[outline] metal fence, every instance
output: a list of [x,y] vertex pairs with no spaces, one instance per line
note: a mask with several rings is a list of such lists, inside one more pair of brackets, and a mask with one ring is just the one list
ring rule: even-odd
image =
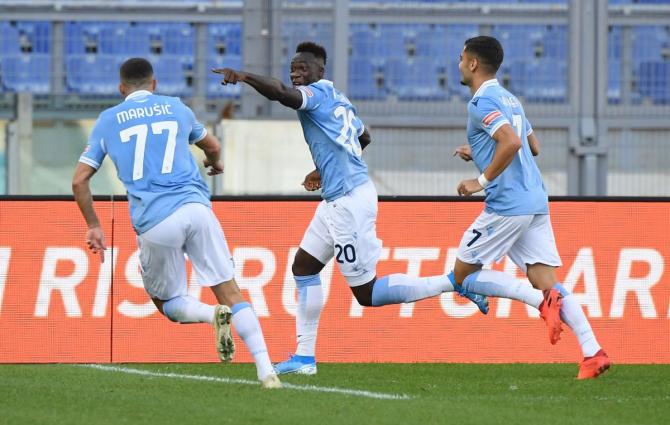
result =
[[[251,90],[237,87],[222,88],[208,70],[212,67],[232,66],[288,80],[288,63],[297,43],[309,38],[323,44],[328,50],[327,76],[353,100],[366,124],[373,130],[374,143],[364,154],[381,195],[451,195],[458,180],[476,174],[470,165],[451,158],[452,149],[465,141],[466,104],[469,94],[459,83],[457,63],[464,39],[477,34],[491,34],[502,40],[506,58],[498,76],[501,82],[520,98],[544,148],[538,159],[550,195],[587,195],[670,196],[670,119],[670,2],[585,0],[527,1],[299,1],[267,0],[233,1],[62,1],[56,2],[0,1],[0,131],[0,193],[68,193],[70,171],[83,144],[90,122],[104,108],[119,102],[115,92],[118,63],[129,56],[146,55],[155,65],[160,91],[182,97],[213,127],[227,108],[236,118],[295,119],[294,112],[264,99]],[[103,191],[121,191],[112,175],[98,187]],[[19,104],[15,92],[33,92],[28,106]]]

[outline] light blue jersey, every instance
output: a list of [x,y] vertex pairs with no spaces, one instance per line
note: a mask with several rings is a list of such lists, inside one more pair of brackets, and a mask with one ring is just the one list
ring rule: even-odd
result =
[[298,87],[303,97],[303,102],[297,113],[302,126],[305,139],[310,149],[313,160],[321,176],[322,190],[322,196],[326,201],[331,201],[340,197],[369,180],[366,164],[361,157],[362,151],[358,138],[364,131],[364,125],[357,115],[356,110],[347,97],[335,89],[332,82],[323,79],[308,86],[302,86]]
[[497,143],[491,136],[505,124],[511,124],[523,144],[510,164],[486,189],[486,211],[504,216],[548,214],[548,199],[539,170],[532,154],[527,138],[533,131],[525,116],[523,108],[516,97],[499,85],[498,81],[494,79],[483,83],[468,104],[468,113],[467,136],[472,152],[473,160],[481,173],[490,165],[495,152]]
[[137,234],[142,234],[167,217],[182,205],[188,203],[200,203],[210,206],[210,193],[189,150],[189,145],[203,139],[207,133],[203,125],[197,121],[192,111],[177,98],[156,95],[142,89],[131,94],[120,104],[101,113],[93,129],[86,148],[78,161],[98,169],[106,155],[110,156],[117,169],[118,176],[127,190],[132,224]]

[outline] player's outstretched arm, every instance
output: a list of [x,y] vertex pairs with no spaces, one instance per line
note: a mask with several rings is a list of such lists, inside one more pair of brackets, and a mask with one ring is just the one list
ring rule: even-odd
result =
[[93,206],[93,201],[89,183],[91,178],[97,170],[89,165],[79,162],[73,176],[72,187],[74,197],[83,216],[88,226],[88,230],[86,236],[86,243],[93,253],[101,253],[101,261],[104,262],[104,251],[106,248],[103,232]]
[[540,151],[540,146],[539,141],[536,136],[534,132],[531,133],[531,134],[527,136],[527,138],[531,152],[533,156],[538,156]]
[[252,87],[262,95],[273,101],[277,101],[286,106],[294,109],[298,109],[302,106],[303,98],[300,91],[292,87],[285,86],[280,80],[272,78],[235,70],[230,68],[224,68],[220,69],[213,69],[212,72],[223,75],[222,84],[236,84],[240,82],[246,83]]

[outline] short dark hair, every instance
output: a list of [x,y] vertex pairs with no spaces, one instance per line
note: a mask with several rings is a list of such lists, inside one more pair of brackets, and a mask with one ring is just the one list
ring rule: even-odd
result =
[[496,38],[488,36],[478,36],[476,37],[470,38],[465,41],[465,51],[472,54],[477,57],[487,70],[493,73],[497,72],[503,61],[504,55],[503,49],[500,43]]
[[312,53],[315,57],[323,60],[325,66],[327,59],[327,54],[325,48],[322,46],[310,41],[306,41],[299,44],[296,49],[296,53],[301,53],[303,52],[308,53]]
[[130,58],[121,65],[120,72],[120,78],[123,83],[130,86],[141,86],[149,82],[152,78],[154,74],[152,65],[149,61],[143,58]]

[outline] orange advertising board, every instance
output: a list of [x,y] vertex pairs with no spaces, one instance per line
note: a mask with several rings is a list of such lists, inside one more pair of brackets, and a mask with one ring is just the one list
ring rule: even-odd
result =
[[[158,314],[142,287],[138,264],[138,253],[125,202],[95,202],[110,248],[104,265],[84,248],[85,226],[73,201],[5,201],[0,201],[0,362],[216,362],[212,328],[204,324],[184,325],[174,324]],[[665,267],[670,258],[670,202],[551,202],[552,221],[563,263],[557,275],[581,302],[599,340],[615,363],[670,363],[670,274]],[[489,315],[481,315],[473,304],[449,294],[411,304],[373,308],[359,307],[341,275],[330,263],[321,274],[326,297],[317,343],[317,360],[325,362],[577,362],[581,356],[576,340],[567,328],[559,344],[551,346],[538,313],[520,303],[492,298]],[[235,258],[238,283],[259,316],[273,361],[282,359],[295,348],[295,288],[290,271],[291,260],[317,204],[309,201],[231,201],[213,203]],[[462,233],[480,212],[482,204],[475,202],[380,202],[378,232],[384,246],[377,274],[406,273],[421,275],[442,274],[451,270]],[[209,289],[200,287],[193,277],[188,281],[190,294],[206,302],[215,303]],[[522,276],[507,258],[493,268]],[[240,342],[236,361],[252,361]]]

